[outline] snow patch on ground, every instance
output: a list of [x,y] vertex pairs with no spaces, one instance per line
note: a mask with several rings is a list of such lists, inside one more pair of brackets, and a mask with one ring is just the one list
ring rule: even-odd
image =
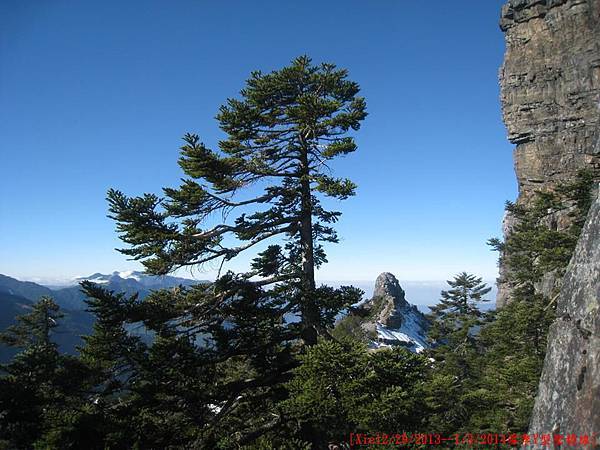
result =
[[423,320],[413,310],[408,310],[403,315],[401,327],[397,329],[389,328],[378,322],[376,324],[377,340],[372,343],[373,348],[393,347],[391,346],[401,345],[414,352],[419,353],[429,347],[425,335],[426,330],[423,327]]

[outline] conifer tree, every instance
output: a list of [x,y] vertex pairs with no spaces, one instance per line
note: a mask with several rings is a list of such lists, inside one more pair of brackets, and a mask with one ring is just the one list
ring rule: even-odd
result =
[[[238,98],[230,99],[220,108],[217,119],[226,136],[214,151],[206,146],[196,134],[186,134],[179,163],[185,175],[179,188],[164,188],[162,197],[151,194],[131,198],[116,190],[108,191],[111,218],[115,219],[123,241],[130,246],[120,251],[142,262],[149,273],[160,275],[181,268],[218,262],[221,266],[241,253],[262,246],[245,274],[225,273],[210,285],[153,294],[142,301],[117,299],[111,294],[86,288],[92,298],[111,298],[90,303],[100,317],[114,317],[118,333],[97,331],[87,341],[83,355],[110,367],[126,354],[127,379],[119,388],[144,416],[134,414],[137,434],[131,445],[166,444],[178,428],[183,441],[197,448],[235,447],[254,441],[271,430],[285,426],[286,419],[277,406],[287,395],[286,383],[297,365],[298,342],[315,345],[319,334],[327,337],[339,310],[360,300],[361,291],[351,287],[316,286],[314,272],[326,259],[323,243],[338,241],[333,225],[341,213],[323,208],[322,197],[342,200],[354,194],[355,186],[350,180],[332,177],[329,165],[335,158],[357,150],[351,134],[366,116],[364,99],[358,95],[359,85],[347,79],[347,72],[329,64],[314,65],[305,55],[294,60],[288,67],[266,74],[254,71]],[[127,326],[139,322],[155,335],[152,345],[127,353],[120,343],[128,342]],[[300,316],[300,323],[288,319],[289,314]],[[171,369],[174,357],[178,361],[176,370]],[[120,336],[119,342],[112,342],[110,336]]]
[[432,359],[433,370],[426,389],[426,401],[430,409],[428,420],[430,427],[442,433],[451,433],[463,430],[467,424],[472,410],[477,408],[481,401],[476,389],[480,368],[480,353],[476,335],[483,322],[483,314],[478,307],[480,302],[488,301],[483,297],[491,290],[480,278],[463,271],[447,282],[451,289],[441,291],[441,302],[431,308],[432,312],[429,316],[432,324],[428,336],[433,347],[426,352]]
[[432,312],[429,317],[432,322],[429,337],[434,346],[447,345],[454,347],[454,351],[459,351],[460,347],[467,345],[473,339],[470,331],[474,326],[479,325],[482,314],[478,307],[478,303],[488,301],[484,296],[492,290],[479,278],[474,275],[461,272],[452,280],[447,281],[451,289],[441,291],[441,302],[430,308]]
[[[331,176],[329,162],[357,149],[351,134],[366,116],[364,99],[358,96],[359,85],[347,79],[347,72],[329,64],[313,65],[309,57],[300,57],[283,69],[266,74],[254,71],[238,99],[229,99],[216,116],[226,138],[218,143],[219,150],[208,149],[197,135],[186,134],[179,163],[185,175],[179,188],[164,188],[162,197],[151,194],[131,198],[114,189],[107,192],[111,215],[127,247],[120,251],[143,263],[148,273],[160,275],[180,268],[200,266],[217,261],[221,266],[244,251],[270,243],[256,254],[247,272],[238,275],[228,272],[209,285],[156,292],[142,300],[113,293],[84,282],[90,308],[99,319],[82,352],[82,358],[96,373],[92,390],[96,396],[95,408],[85,408],[78,417],[93,417],[103,424],[103,442],[139,446],[188,445],[197,448],[229,448],[251,443],[272,429],[284,427],[287,420],[277,405],[288,396],[285,384],[298,364],[299,343],[316,344],[319,333],[325,337],[341,309],[360,300],[361,290],[350,287],[315,286],[314,270],[326,261],[323,243],[338,241],[333,225],[341,214],[322,207],[323,196],[341,200],[354,194],[354,183]],[[131,327],[144,327],[153,337],[148,343],[131,334]],[[289,320],[290,314],[300,316],[301,321]]]
[[[186,176],[179,188],[165,188],[163,198],[150,194],[132,198],[115,189],[108,192],[111,216],[117,221],[122,240],[131,245],[123,253],[143,262],[149,273],[164,274],[181,267],[201,265],[213,261],[223,263],[262,242],[275,238],[280,239],[262,252],[246,275],[247,280],[256,275],[262,278],[261,285],[286,282],[291,310],[299,313],[302,320],[302,337],[307,344],[316,344],[317,334],[326,334],[314,276],[315,269],[327,261],[322,243],[338,241],[333,225],[341,214],[323,207],[320,196],[342,200],[354,194],[356,187],[349,179],[331,177],[329,165],[335,158],[354,152],[357,147],[351,134],[366,116],[364,99],[358,95],[359,85],[347,79],[347,71],[330,64],[313,65],[310,58],[302,55],[285,68],[265,74],[253,71],[239,97],[229,99],[216,116],[220,127],[228,136],[218,143],[219,150],[210,149],[195,134],[186,134],[179,163]],[[211,227],[206,224],[218,212],[224,220]]]
[[0,343],[13,347],[28,348],[35,346],[53,346],[51,339],[51,335],[54,329],[58,326],[58,321],[64,316],[59,311],[59,307],[51,297],[43,296],[39,301],[34,304],[30,313],[16,317],[18,323],[9,327],[4,332],[0,333]]
[[[86,337],[81,357],[92,371],[87,404],[67,415],[78,427],[71,433],[63,423],[55,423],[54,441],[73,442],[75,447],[97,432],[94,441],[104,445],[117,445],[140,448],[178,446],[197,448],[234,448],[253,441],[276,428],[284,428],[286,420],[276,405],[288,395],[284,384],[292,377],[291,369],[297,366],[295,346],[298,336],[293,323],[287,325],[283,319],[285,298],[277,289],[266,291],[241,277],[228,273],[209,286],[200,285],[185,289],[180,288],[157,291],[142,300],[114,293],[87,281],[82,284],[91,310],[97,317],[92,336]],[[145,341],[131,331],[142,327],[151,338]]]
[[30,312],[17,317],[17,323],[9,327],[0,334],[0,343],[22,349],[9,363],[0,367],[0,445],[4,444],[9,448],[32,448],[34,443],[44,432],[44,423],[49,414],[62,404],[68,391],[72,388],[71,381],[64,370],[65,362],[58,352],[57,346],[52,340],[52,336],[62,317],[57,304],[49,297],[43,297],[33,305]]

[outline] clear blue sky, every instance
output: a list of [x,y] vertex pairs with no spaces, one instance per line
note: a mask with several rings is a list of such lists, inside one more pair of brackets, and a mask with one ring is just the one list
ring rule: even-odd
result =
[[[511,145],[507,142],[499,105],[498,72],[505,44],[497,24],[502,0],[426,1],[379,0],[291,1],[41,1],[4,0],[0,5],[0,272],[23,279],[52,279],[140,267],[112,249],[121,245],[106,214],[105,190],[114,186],[132,195],[176,185],[181,174],[176,162],[182,134],[195,131],[211,146],[222,136],[213,118],[220,104],[238,92],[251,70],[276,70],[301,53],[347,68],[362,88],[370,113],[357,136],[359,150],[335,166],[337,175],[351,177],[359,186],[357,196],[339,205],[344,214],[338,228],[342,244],[329,247],[330,262],[318,275],[325,280],[372,280],[382,271],[392,271],[402,280],[442,280],[463,269],[491,279],[496,275],[496,256],[484,243],[489,237],[500,235],[504,201],[516,197]],[[242,271],[248,261],[243,259],[229,267]]]

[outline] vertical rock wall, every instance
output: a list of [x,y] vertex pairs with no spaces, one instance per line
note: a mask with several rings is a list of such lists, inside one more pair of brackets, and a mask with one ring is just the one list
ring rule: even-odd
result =
[[[517,146],[514,152],[515,168],[519,189],[518,203],[526,203],[535,190],[549,188],[564,180],[573,180],[580,169],[586,167],[600,167],[600,0],[509,0],[502,10],[500,25],[505,34],[506,50],[504,62],[500,72],[501,97],[504,121],[507,127],[509,140]],[[501,266],[497,304],[500,308],[509,298],[510,288],[503,279],[509,269]],[[559,227],[567,227],[569,220],[566,214],[557,220]],[[505,218],[505,233],[510,232],[511,218]],[[553,283],[550,279],[545,285],[552,287]]]
[[[580,448],[600,448],[600,195],[590,211],[583,231],[565,277],[557,306],[557,317],[549,331],[546,357],[530,425],[529,435],[549,433],[562,435],[573,434],[580,436],[596,434],[598,446],[584,447]],[[557,446],[545,447],[533,445],[529,448],[561,448]]]
[[[526,204],[537,189],[550,189],[563,181],[573,180],[580,168],[600,168],[600,0],[508,0],[502,11],[501,26],[506,38],[506,53],[500,76],[503,115],[510,141],[516,145],[514,157],[519,190],[518,204]],[[546,294],[562,285],[557,304],[557,317],[549,331],[547,352],[528,434],[589,435],[596,433],[600,444],[600,196],[592,206],[576,249],[563,280],[554,279],[550,273],[536,289]],[[503,278],[511,268],[501,266],[497,303],[500,307],[509,299],[511,287]],[[556,217],[558,229],[570,226],[568,214]],[[505,234],[510,233],[511,219],[508,215],[505,219]],[[533,445],[529,448],[561,448]]]

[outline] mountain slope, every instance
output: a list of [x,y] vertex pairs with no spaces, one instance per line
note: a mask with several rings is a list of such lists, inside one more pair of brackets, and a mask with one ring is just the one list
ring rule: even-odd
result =
[[49,296],[53,296],[53,291],[46,287],[32,282],[22,281],[0,274],[0,292],[1,292],[30,300],[36,301],[41,297],[46,295]]
[[[18,280],[4,275],[0,275],[0,331],[15,323],[15,316],[27,314],[33,303],[37,301],[43,296],[51,296],[59,306],[64,316],[52,339],[58,344],[61,351],[71,354],[77,353],[77,347],[83,343],[81,336],[91,334],[95,316],[86,311],[85,297],[78,284],[64,288],[52,290],[47,287],[31,282]],[[109,275],[97,274],[73,280],[74,284],[84,280],[90,280],[116,292],[123,292],[129,295],[136,294],[143,298],[149,294],[151,290],[178,286],[182,285],[186,286],[206,282],[174,277],[157,277],[149,276],[139,272],[114,272]],[[16,350],[0,346],[0,363],[8,360],[15,354]]]

